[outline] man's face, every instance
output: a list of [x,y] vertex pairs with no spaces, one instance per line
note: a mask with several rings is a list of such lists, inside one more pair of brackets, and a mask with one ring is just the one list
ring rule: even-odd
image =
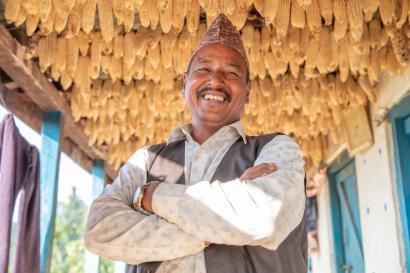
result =
[[213,128],[220,128],[239,120],[245,104],[248,102],[249,88],[249,84],[246,79],[246,63],[242,56],[233,48],[220,44],[212,44],[203,48],[196,54],[184,79],[184,99],[192,115],[192,120],[193,124],[203,125]]

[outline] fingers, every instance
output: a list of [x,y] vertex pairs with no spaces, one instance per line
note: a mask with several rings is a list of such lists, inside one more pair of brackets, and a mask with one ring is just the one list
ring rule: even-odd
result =
[[271,163],[263,163],[249,168],[245,170],[243,174],[241,175],[240,179],[245,180],[250,180],[260,177],[268,175],[277,170],[277,166],[275,164]]

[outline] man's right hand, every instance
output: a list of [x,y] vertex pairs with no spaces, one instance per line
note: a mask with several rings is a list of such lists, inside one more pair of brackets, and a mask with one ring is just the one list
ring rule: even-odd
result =
[[277,166],[275,164],[271,163],[263,163],[249,168],[244,171],[240,178],[242,180],[252,180],[256,178],[268,175],[277,170]]

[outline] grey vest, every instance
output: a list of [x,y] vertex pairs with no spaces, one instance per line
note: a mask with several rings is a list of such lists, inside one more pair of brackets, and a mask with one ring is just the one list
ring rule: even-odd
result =
[[[207,273],[307,273],[307,233],[305,223],[305,216],[301,222],[280,245],[277,250],[273,251],[257,246],[236,246],[213,244],[207,247],[204,251],[206,269]],[[149,168],[147,182],[154,181],[165,181],[173,183],[185,184],[184,164],[185,152],[185,140],[169,143],[168,145],[162,144],[154,145],[149,148]],[[230,147],[217,169],[211,181],[218,180],[222,182],[232,180],[240,176],[245,169],[253,166],[255,161],[264,145],[274,138],[278,134],[271,134],[257,137],[247,137],[247,144],[240,138]],[[127,264],[126,273],[154,273],[162,262],[148,262],[137,266]]]

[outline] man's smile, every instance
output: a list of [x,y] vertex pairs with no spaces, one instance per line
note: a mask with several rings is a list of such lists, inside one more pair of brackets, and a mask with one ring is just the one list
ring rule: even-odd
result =
[[209,87],[205,87],[205,88],[200,89],[197,94],[198,100],[201,99],[206,101],[206,102],[222,104],[223,103],[229,103],[231,100],[231,95],[223,88],[221,88],[213,89]]

